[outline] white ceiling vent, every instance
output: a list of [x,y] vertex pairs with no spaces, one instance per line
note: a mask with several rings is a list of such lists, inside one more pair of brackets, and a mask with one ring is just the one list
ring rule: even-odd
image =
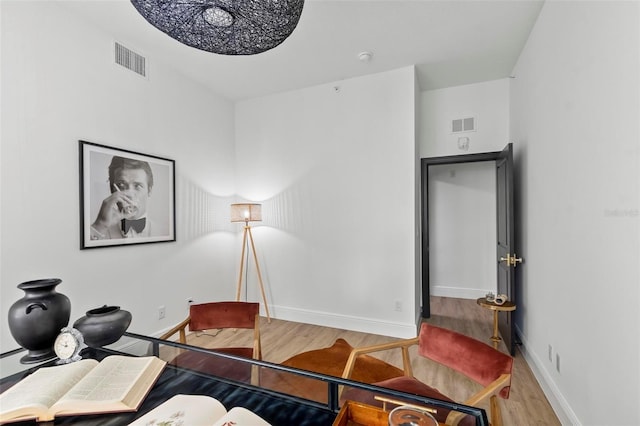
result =
[[476,130],[476,117],[468,117],[453,119],[451,122],[451,133],[471,132]]
[[115,59],[115,63],[120,65],[138,74],[143,77],[147,78],[146,69],[146,58],[115,41],[114,45]]

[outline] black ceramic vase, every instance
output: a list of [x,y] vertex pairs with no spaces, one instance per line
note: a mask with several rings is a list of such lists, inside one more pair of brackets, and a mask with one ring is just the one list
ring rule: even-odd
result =
[[82,317],[74,322],[73,327],[80,331],[83,336],[85,344],[90,347],[99,347],[108,345],[117,341],[127,329],[130,324],[132,318],[131,313],[125,310],[121,310],[119,306],[110,306],[104,305],[103,307],[92,309],[86,312],[86,316]]
[[25,292],[24,296],[13,304],[9,309],[8,318],[9,329],[16,342],[28,350],[28,354],[21,358],[22,363],[34,363],[54,358],[53,344],[61,329],[69,324],[71,306],[69,298],[63,294],[56,292],[55,287],[63,281],[58,278],[35,280],[21,283],[17,287]]

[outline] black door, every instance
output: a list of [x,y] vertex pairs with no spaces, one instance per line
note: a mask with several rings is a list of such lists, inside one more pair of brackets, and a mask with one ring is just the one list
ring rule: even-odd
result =
[[[497,241],[497,294],[506,294],[511,301],[515,301],[515,276],[514,269],[519,261],[514,252],[514,219],[513,196],[513,163],[512,144],[508,144],[498,156],[496,163]],[[515,354],[515,329],[512,323],[512,312],[499,312],[499,331],[510,353]]]
[[[513,191],[513,161],[512,144],[508,144],[503,151],[464,155],[426,158],[421,159],[422,209],[422,317],[426,318],[430,316],[429,261],[429,239],[428,172],[429,166],[487,161],[495,161],[496,165],[497,237],[497,294],[506,294],[510,300],[515,301],[515,292],[514,269],[518,262],[514,252],[514,226]],[[499,329],[508,349],[514,355],[515,347],[515,330],[512,324],[511,312],[499,313]],[[509,260],[500,261],[500,258]]]

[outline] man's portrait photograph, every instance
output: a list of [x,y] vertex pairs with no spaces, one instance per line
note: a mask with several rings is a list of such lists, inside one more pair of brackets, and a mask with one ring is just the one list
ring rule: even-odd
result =
[[80,140],[81,230],[81,249],[87,248],[155,242],[175,241],[175,163],[171,160],[163,158],[105,146]]

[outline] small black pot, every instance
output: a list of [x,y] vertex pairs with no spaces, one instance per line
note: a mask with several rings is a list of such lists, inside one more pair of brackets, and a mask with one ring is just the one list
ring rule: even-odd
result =
[[108,345],[117,341],[122,336],[129,326],[132,319],[131,313],[125,310],[121,310],[119,306],[110,306],[104,305],[103,307],[92,309],[86,312],[86,316],[79,319],[74,322],[73,327],[80,331],[83,336],[85,344],[90,347],[99,347]]

